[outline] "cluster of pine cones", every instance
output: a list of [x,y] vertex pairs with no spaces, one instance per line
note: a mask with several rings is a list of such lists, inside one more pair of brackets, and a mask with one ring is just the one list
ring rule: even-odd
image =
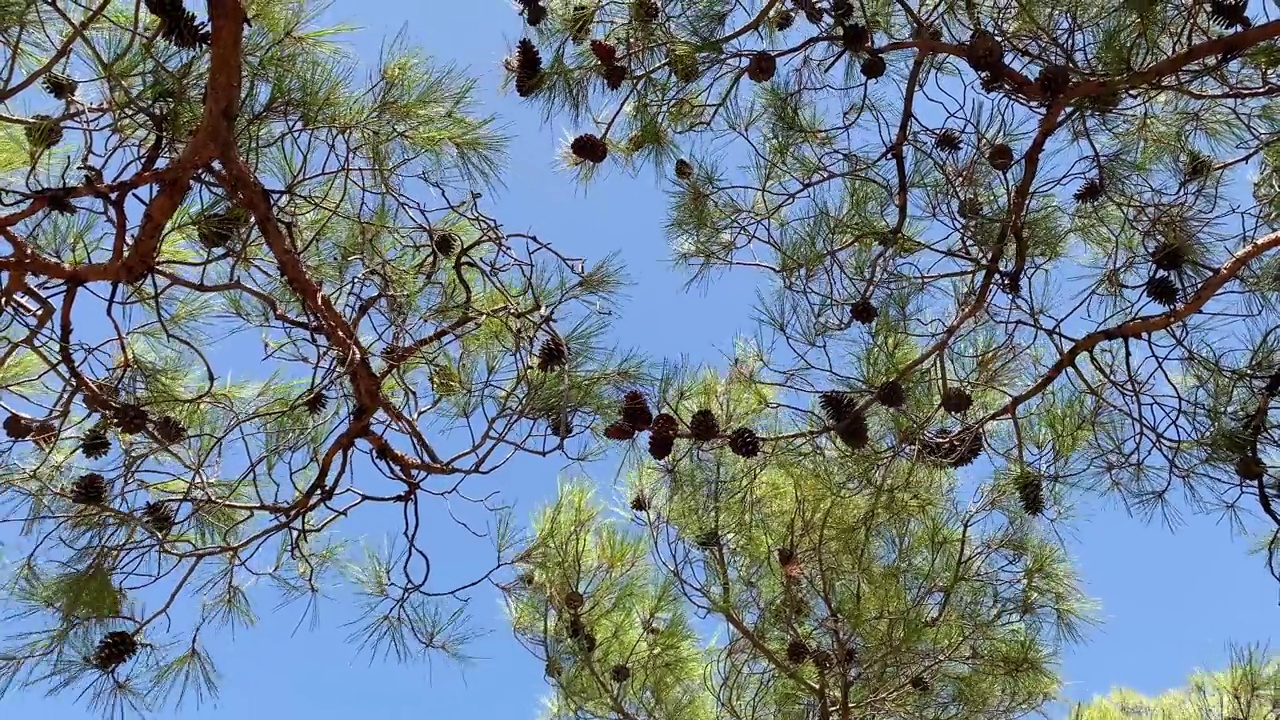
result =
[[[619,413],[620,418],[605,428],[604,436],[612,440],[623,441],[632,439],[639,433],[649,431],[649,453],[656,460],[665,460],[673,452],[675,439],[680,436],[678,420],[668,413],[653,414],[643,393],[637,389],[625,393]],[[713,411],[703,408],[694,412],[689,421],[687,437],[700,444],[708,443],[722,436],[722,430],[718,419]],[[734,454],[744,458],[753,458],[759,454],[761,447],[760,437],[749,427],[741,427],[727,433],[727,446]],[[647,508],[647,503],[641,499],[638,511]]]

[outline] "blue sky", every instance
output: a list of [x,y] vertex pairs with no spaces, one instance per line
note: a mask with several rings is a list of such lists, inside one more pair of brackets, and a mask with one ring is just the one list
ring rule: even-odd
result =
[[[458,62],[479,77],[483,109],[499,113],[515,137],[505,189],[492,197],[493,208],[509,231],[531,231],[568,253],[595,259],[619,250],[636,284],[615,318],[615,340],[642,346],[649,354],[713,362],[729,352],[735,332],[749,329],[755,278],[745,274],[727,276],[705,292],[682,292],[683,273],[669,264],[662,229],[666,201],[651,176],[630,178],[615,172],[585,191],[556,170],[554,154],[562,137],[578,129],[556,124],[541,128],[539,114],[510,95],[498,95],[501,60],[522,29],[509,0],[409,3],[386,0],[338,0],[328,15],[366,28],[352,39],[360,55],[375,59],[382,41],[407,23],[409,39],[438,59]],[[1242,541],[1232,542],[1229,529],[1212,518],[1197,518],[1174,534],[1159,526],[1145,526],[1112,508],[1097,507],[1077,521],[1068,542],[1084,577],[1088,593],[1101,601],[1104,624],[1067,657],[1065,673],[1073,697],[1086,697],[1118,683],[1150,693],[1177,685],[1193,667],[1220,665],[1227,641],[1266,641],[1280,625],[1280,591]],[[400,666],[358,658],[339,623],[348,617],[339,605],[321,607],[316,630],[299,629],[296,609],[273,613],[264,605],[260,626],[210,643],[223,675],[221,699],[213,706],[182,712],[182,718],[246,717],[385,718],[451,717],[456,713],[511,720],[537,717],[545,687],[540,666],[504,632],[502,610],[495,593],[481,592],[472,597],[476,625],[494,631],[469,648],[478,660],[470,666],[438,661],[430,665]],[[563,462],[552,459],[513,462],[494,482],[513,500],[522,516],[553,492]],[[71,697],[47,699],[28,692],[0,700],[0,717],[39,716],[62,720],[90,717]],[[448,537],[432,537],[440,563],[459,566],[487,559],[448,551]],[[373,539],[385,528],[367,518],[348,527]],[[607,461],[598,467],[600,483],[612,482],[617,466]]]

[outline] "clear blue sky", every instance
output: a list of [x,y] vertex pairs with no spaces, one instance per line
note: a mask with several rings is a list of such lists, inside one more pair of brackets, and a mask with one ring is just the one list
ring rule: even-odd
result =
[[[382,40],[407,23],[410,40],[440,60],[454,60],[480,76],[480,98],[486,109],[500,114],[516,137],[506,189],[493,199],[497,214],[511,231],[531,230],[568,253],[595,259],[619,249],[637,284],[617,315],[616,341],[640,345],[651,354],[716,362],[730,347],[734,333],[748,328],[755,277],[730,275],[705,294],[681,294],[682,275],[668,264],[663,236],[664,198],[650,176],[634,179],[615,173],[585,192],[554,169],[554,151],[570,128],[558,124],[542,129],[539,115],[512,96],[499,96],[500,62],[522,28],[509,0],[408,3],[385,0],[338,0],[329,16],[365,27],[353,40],[362,57],[375,58]],[[1069,543],[1092,596],[1101,600],[1104,625],[1068,657],[1065,669],[1071,696],[1083,698],[1119,683],[1150,693],[1178,685],[1192,667],[1221,664],[1226,641],[1269,640],[1280,626],[1280,591],[1242,542],[1231,542],[1228,527],[1200,517],[1174,535],[1160,527],[1147,527],[1114,510],[1100,508],[1078,521]],[[384,719],[467,716],[519,720],[536,718],[545,689],[540,666],[505,633],[501,605],[493,592],[475,594],[471,609],[478,625],[494,631],[469,649],[481,659],[467,668],[439,660],[432,665],[400,666],[357,658],[337,623],[349,617],[334,605],[321,608],[318,629],[293,632],[299,614],[291,609],[273,615],[267,603],[260,626],[210,643],[223,675],[222,696],[216,705],[181,713],[182,718],[273,717],[319,720],[369,716]],[[523,459],[493,480],[524,514],[553,491],[562,461]],[[0,717],[39,717],[68,720],[90,717],[69,698],[47,699],[28,692],[0,701]],[[446,557],[437,550],[437,562],[462,565],[487,561],[460,551]],[[356,531],[375,539],[384,528],[367,519],[353,523]],[[598,467],[599,482],[613,481],[616,465],[607,461]]]

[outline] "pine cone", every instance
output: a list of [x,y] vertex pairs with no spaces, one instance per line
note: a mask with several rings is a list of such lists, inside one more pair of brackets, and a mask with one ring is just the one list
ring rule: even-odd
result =
[[30,437],[31,441],[41,448],[46,450],[52,447],[56,444],[58,437],[58,428],[56,424],[47,420],[36,422],[32,429]]
[[601,74],[610,90],[617,90],[622,87],[626,80],[628,73],[626,68],[621,65],[611,65],[601,69]]
[[674,437],[670,435],[652,433],[649,439],[649,452],[652,458],[659,461],[664,460],[673,452],[674,446]]
[[430,237],[433,249],[441,256],[446,257],[452,256],[461,245],[461,239],[456,233],[449,231],[441,231],[431,233]]
[[809,658],[810,652],[808,645],[801,640],[795,639],[790,642],[786,649],[787,659],[792,663],[798,665],[803,663]]
[[153,502],[147,502],[140,513],[143,524],[148,528],[161,537],[167,536],[174,527],[176,520],[173,510],[163,503]]
[[581,639],[581,645],[584,652],[588,654],[592,653],[598,648],[598,642],[596,636],[588,631]]
[[564,366],[568,359],[568,349],[564,341],[557,335],[552,335],[543,341],[537,353],[537,368],[541,371],[550,371]]
[[90,663],[96,668],[104,672],[108,672],[123,664],[133,657],[139,649],[138,644],[132,634],[122,631],[113,631],[106,634],[100,641],[90,659]]
[[1165,274],[1155,273],[1149,277],[1144,288],[1146,297],[1157,304],[1170,309],[1176,306],[1178,301],[1178,288],[1173,278]]
[[1213,172],[1214,168],[1214,163],[1212,159],[1201,153],[1193,149],[1188,152],[1187,157],[1184,163],[1184,173],[1188,179],[1193,180],[1203,179]]
[[968,392],[963,389],[954,387],[949,387],[942,394],[940,402],[940,407],[947,412],[954,414],[961,414],[969,410],[973,402],[973,398]]
[[196,224],[197,239],[208,249],[217,249],[225,247],[232,243],[249,225],[249,219],[243,212],[238,209],[226,212],[210,212],[202,215]]
[[606,67],[617,64],[618,52],[616,46],[602,40],[596,39],[591,41],[590,46],[590,50],[600,64]]
[[940,429],[927,431],[917,444],[922,455],[928,461],[954,468],[966,467],[981,455],[984,445],[984,438],[980,429],[971,427],[962,427],[954,430]]
[[760,440],[752,429],[744,427],[734,430],[729,437],[729,449],[736,455],[747,459],[756,457],[760,451]]
[[585,603],[585,599],[582,593],[576,590],[570,590],[564,596],[563,601],[565,608],[571,612],[576,612],[582,609]]
[[689,427],[692,438],[697,442],[707,442],[716,438],[720,432],[719,422],[714,413],[708,409],[698,409],[690,419]]
[[146,410],[136,405],[127,403],[117,406],[112,413],[112,420],[122,434],[136,434],[144,432],[150,419],[149,415]]
[[1025,513],[1031,516],[1038,516],[1044,512],[1046,506],[1044,497],[1043,480],[1039,475],[1029,471],[1024,473],[1015,481],[1020,503]]
[[674,171],[677,178],[683,180],[689,180],[694,174],[694,169],[691,163],[684,159],[678,159],[674,166]]
[[629,424],[624,421],[619,420],[607,426],[603,432],[604,436],[608,439],[618,441],[624,441],[633,439],[636,434],[636,430]]
[[982,72],[998,73],[1004,66],[1003,60],[1004,50],[1002,43],[992,34],[985,30],[977,29],[972,34],[966,50],[966,60],[975,71]]
[[29,419],[23,416],[15,414],[11,414],[3,421],[3,429],[7,437],[14,440],[24,440],[30,437],[34,430],[35,424]]
[[1006,172],[1014,165],[1014,154],[1012,148],[1006,144],[1001,143],[992,146],[987,155],[987,159],[992,168],[1000,172]]
[[631,499],[630,506],[633,511],[640,513],[647,512],[650,506],[648,499],[643,491],[640,491]]
[[547,9],[544,4],[535,0],[530,0],[522,2],[525,21],[530,27],[537,27],[547,17]]
[[845,24],[852,16],[854,9],[850,0],[831,0],[830,10],[833,20],[838,24]]
[[661,15],[661,11],[659,3],[655,0],[633,0],[633,18],[640,21],[651,22],[658,20]]
[[88,459],[94,460],[104,458],[109,452],[112,445],[104,427],[99,424],[89,429],[81,439],[80,448],[81,454]]
[[1158,269],[1169,272],[1175,272],[1182,269],[1188,259],[1187,254],[1187,249],[1184,243],[1176,240],[1164,240],[1151,251],[1151,263]]
[[1065,66],[1051,65],[1041,69],[1037,77],[1037,84],[1042,93],[1047,97],[1052,99],[1060,96],[1068,90],[1071,80],[1069,71]]
[[752,55],[747,67],[746,74],[749,79],[756,83],[762,83],[767,82],[773,78],[776,72],[777,66],[776,58],[770,53],[766,51],[761,51]]
[[1235,468],[1236,473],[1241,479],[1252,482],[1255,482],[1264,478],[1267,470],[1266,466],[1256,455],[1247,455],[1240,458],[1237,462]]
[[858,23],[852,23],[844,26],[841,37],[841,44],[849,51],[855,53],[861,52],[869,46],[870,40],[870,33],[866,27]]
[[542,61],[538,49],[530,39],[524,38],[517,43],[516,53],[514,86],[518,95],[523,98],[529,97],[537,90],[542,78]]
[[88,473],[79,477],[72,485],[70,491],[71,502],[78,505],[104,505],[108,498],[109,488],[105,477],[98,473]]
[[309,415],[316,416],[323,412],[328,406],[329,400],[323,392],[318,390],[310,393],[303,401],[303,405]]
[[853,304],[851,311],[851,320],[865,325],[873,323],[878,318],[878,308],[868,300],[862,299]]
[[1100,178],[1091,178],[1083,183],[1075,192],[1073,196],[1074,201],[1080,204],[1091,204],[1097,201],[1103,197],[1104,187],[1103,183]]
[[860,67],[861,74],[868,80],[874,80],[883,76],[887,69],[887,64],[881,55],[877,54],[872,54],[863,61]]
[[561,439],[566,439],[572,435],[573,431],[573,425],[565,412],[549,413],[546,418],[548,425],[548,430],[552,435]]
[[819,649],[811,654],[809,659],[817,670],[821,673],[829,671],[834,664],[834,659],[830,652],[824,649]]
[[975,196],[971,196],[961,200],[957,209],[958,216],[963,220],[967,220],[980,218],[983,212],[983,205],[980,199]]
[[649,429],[654,419],[644,394],[636,389],[625,393],[620,414],[622,420],[636,430],[641,432]]
[[153,430],[159,439],[166,443],[171,444],[181,442],[187,437],[187,429],[180,421],[173,417],[168,415],[163,415],[156,420],[153,426]]
[[621,684],[626,682],[631,676],[631,671],[625,664],[616,664],[611,668],[610,675],[613,682]]
[[38,114],[31,117],[33,122],[24,127],[24,134],[30,146],[38,151],[52,148],[62,140],[64,132],[60,124],[53,118],[47,115]]
[[906,394],[905,389],[899,381],[895,380],[890,380],[881,385],[875,392],[875,398],[878,403],[887,408],[894,409],[902,407],[906,400]]
[[67,76],[57,73],[51,72],[46,75],[42,81],[42,86],[50,95],[59,100],[67,100],[73,97],[78,87],[78,82]]
[[935,147],[943,153],[952,154],[959,152],[963,147],[963,141],[960,133],[952,129],[944,129],[938,133],[935,139]]
[[838,438],[852,450],[860,450],[866,447],[869,441],[869,433],[865,416],[860,412],[855,410],[834,426],[833,431]]
[[670,437],[674,437],[678,432],[679,427],[678,422],[674,417],[666,413],[660,413],[654,418],[650,428],[651,432],[656,435],[664,435]]
[[851,394],[839,391],[827,391],[820,394],[819,399],[819,405],[823,413],[832,425],[837,424],[849,417],[856,410],[857,402]]
[[910,679],[909,683],[911,688],[919,692],[928,692],[932,687],[930,682],[925,677],[917,675]]
[[570,149],[572,154],[581,160],[597,164],[602,163],[608,156],[608,147],[600,138],[593,134],[587,133],[578,136],[571,142]]
[[1246,13],[1248,4],[1247,0],[1210,0],[1208,12],[1211,22],[1224,30],[1232,30],[1237,28],[1246,29],[1252,27],[1252,22]]

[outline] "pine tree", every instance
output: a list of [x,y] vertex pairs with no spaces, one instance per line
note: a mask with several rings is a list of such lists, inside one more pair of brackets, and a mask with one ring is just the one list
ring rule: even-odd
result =
[[[346,611],[366,652],[457,656],[471,634],[443,578],[482,578],[510,560],[512,525],[471,492],[518,451],[584,458],[596,441],[589,428],[643,378],[636,358],[607,349],[601,313],[620,288],[621,269],[612,262],[573,261],[532,235],[508,234],[482,197],[500,179],[505,143],[496,122],[473,106],[473,80],[399,38],[375,59],[351,57],[347,37],[311,4],[278,0],[146,0],[138,6],[0,1],[0,50],[9,69],[0,80],[0,193],[5,197],[0,229],[0,503],[4,508],[0,692],[53,689],[109,714],[144,705],[163,717],[185,714],[163,702],[209,698],[215,676],[204,640],[286,601],[311,610],[322,595],[360,599]],[[468,527],[497,527],[480,545],[500,555],[487,567],[457,566],[425,578],[412,507],[446,503]],[[385,529],[402,543],[368,554],[346,530],[351,519],[380,515],[409,523]],[[568,360],[540,373],[537,343],[550,336]]]
[[[648,71],[631,75],[619,93],[591,85],[592,60],[567,48],[563,21],[538,28],[539,47],[556,48],[557,79],[532,98],[552,119],[609,145],[608,165],[653,169],[670,192],[669,245],[697,282],[742,265],[771,279],[758,312],[775,353],[767,381],[796,390],[786,403],[804,405],[800,388],[851,391],[866,412],[874,396],[903,403],[892,446],[950,450],[921,437],[949,431],[937,414],[940,389],[957,384],[973,394],[963,420],[982,432],[985,468],[1034,459],[1049,484],[1065,473],[1074,487],[1108,488],[1147,517],[1169,517],[1180,498],[1194,511],[1251,512],[1262,520],[1271,573],[1280,581],[1280,483],[1274,470],[1280,435],[1267,411],[1277,396],[1264,380],[1280,370],[1280,258],[1280,153],[1270,142],[1280,26],[1261,5],[1228,1],[982,4],[709,1],[665,4],[659,17],[641,19],[623,3],[604,4],[595,17],[595,37],[628,39],[627,59]],[[696,177],[669,173],[676,159],[698,169]],[[596,176],[595,168],[573,167],[584,182]],[[882,391],[901,382],[907,396]]]
[[[639,454],[613,495],[594,481],[569,482],[539,515],[516,571],[534,582],[512,584],[506,595],[515,632],[549,669],[551,718],[806,718],[813,707],[826,707],[828,717],[915,717],[944,706],[949,717],[1015,718],[1040,707],[1057,693],[1056,658],[1087,620],[1087,607],[1055,537],[1019,513],[1015,489],[997,481],[971,494],[946,471],[924,471],[904,463],[877,469],[874,460],[836,447],[817,436],[797,446],[793,421],[774,409],[774,393],[758,383],[759,367],[740,361],[733,375],[673,378],[658,400],[680,417],[712,404],[727,422],[760,428],[760,442],[789,448],[744,460],[728,447],[693,446],[661,464]],[[580,639],[588,635],[596,640],[589,652]]]

